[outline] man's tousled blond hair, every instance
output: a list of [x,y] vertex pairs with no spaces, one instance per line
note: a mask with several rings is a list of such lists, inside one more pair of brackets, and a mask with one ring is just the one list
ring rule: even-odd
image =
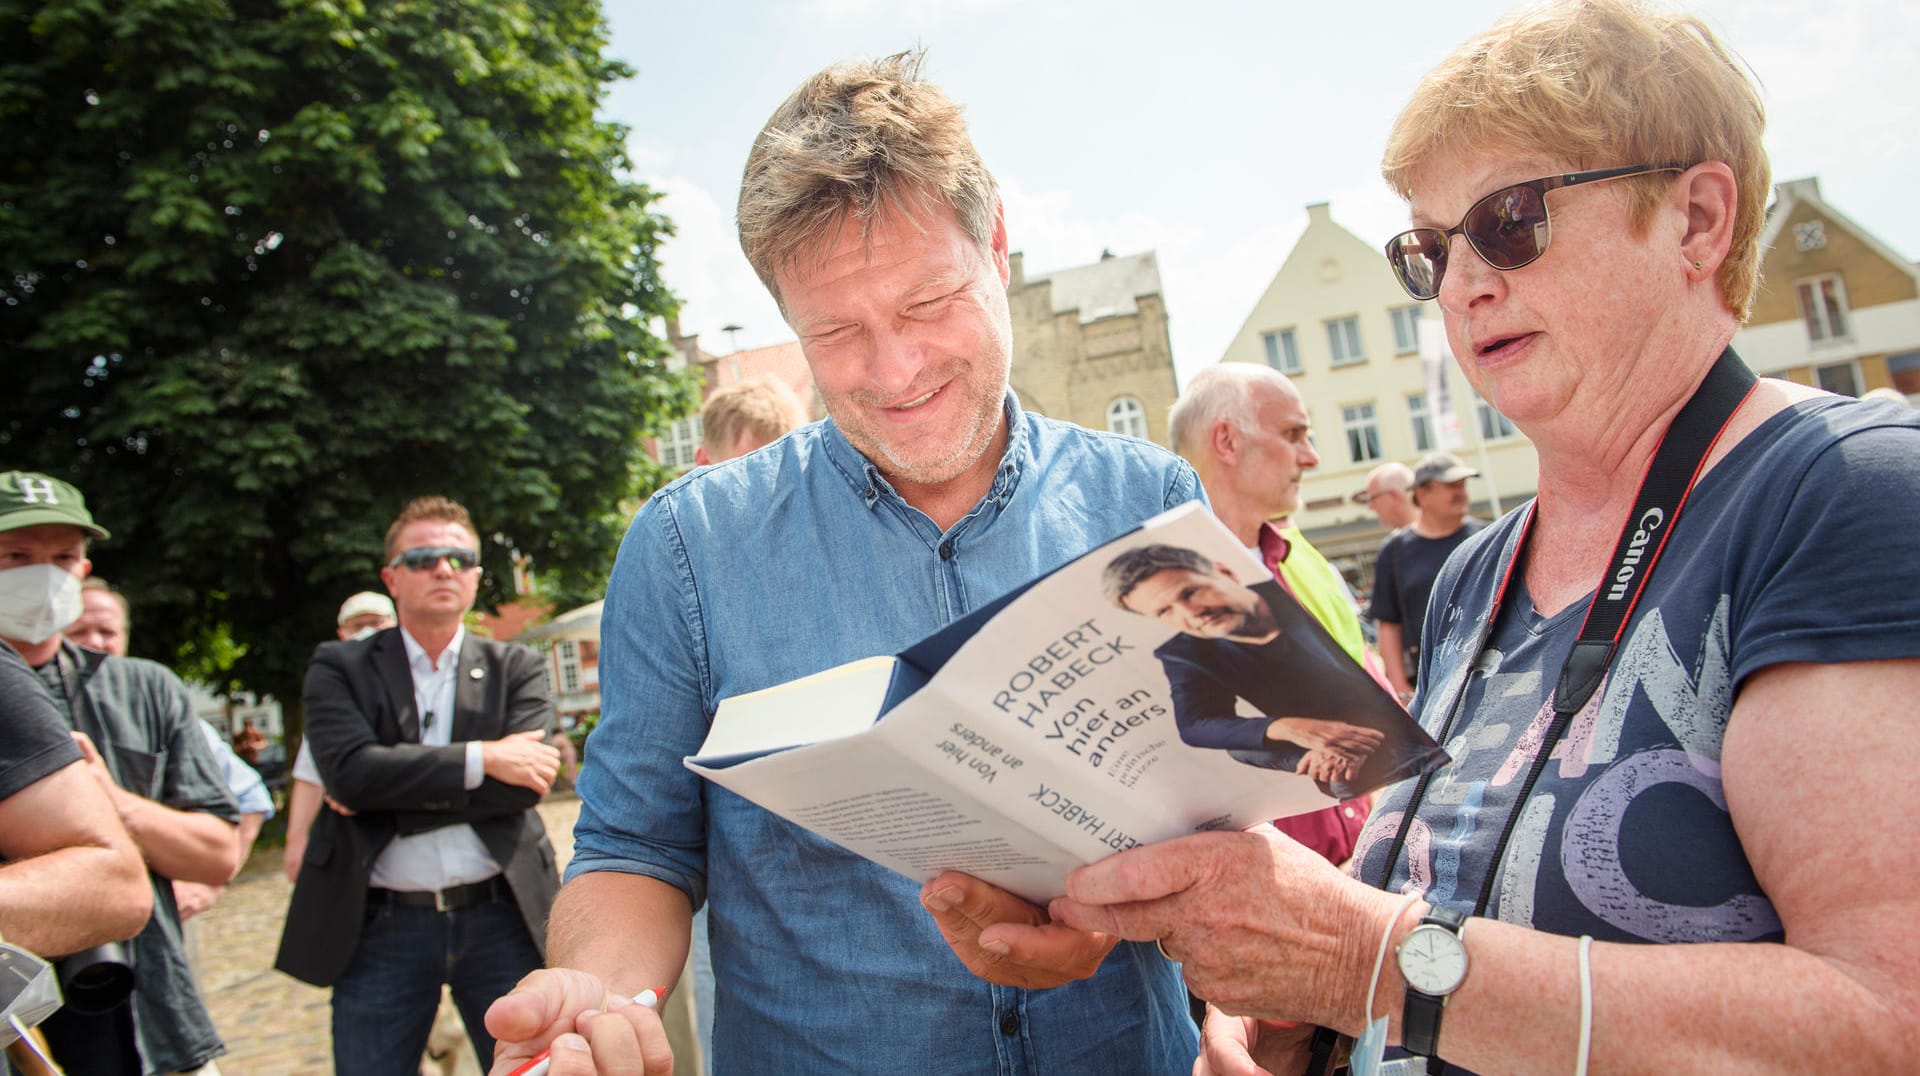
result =
[[992,240],[998,198],[996,185],[970,140],[960,108],[944,91],[919,77],[924,52],[915,49],[873,61],[840,63],[809,78],[775,112],[757,137],[745,167],[737,211],[741,245],[750,264],[779,302],[773,275],[835,238],[846,223],[857,223],[864,238],[880,217],[895,211],[915,215],[940,206],[951,208],[965,232],[984,247]]
[[[1730,250],[1718,273],[1728,310],[1744,323],[1758,283],[1760,233],[1772,174],[1763,146],[1764,108],[1742,62],[1697,17],[1656,8],[1639,0],[1568,0],[1514,11],[1463,45],[1425,76],[1394,124],[1383,159],[1383,176],[1406,199],[1426,168],[1441,153],[1490,151],[1563,158],[1584,169],[1651,163],[1690,166],[1707,161],[1722,161],[1732,169],[1739,191]],[[1645,230],[1674,176],[1670,172],[1619,181],[1630,186],[1633,227]]]

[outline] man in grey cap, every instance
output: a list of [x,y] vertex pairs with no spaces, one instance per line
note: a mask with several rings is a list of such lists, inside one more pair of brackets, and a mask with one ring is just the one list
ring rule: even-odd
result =
[[105,1014],[85,1015],[64,1008],[42,1025],[54,1054],[68,1071],[115,1074],[217,1072],[211,1061],[225,1051],[188,970],[171,880],[223,885],[239,869],[238,810],[202,731],[184,683],[158,663],[87,651],[60,636],[82,613],[81,582],[89,574],[88,541],[110,537],[92,518],[78,489],[44,474],[17,471],[0,474],[0,639],[10,645],[45,682],[88,762],[148,865],[154,914],[128,946],[135,977],[132,1001]]
[[1412,498],[1416,515],[1409,524],[1389,536],[1378,553],[1370,613],[1377,624],[1379,648],[1389,681],[1404,703],[1411,699],[1418,674],[1419,648],[1428,599],[1438,572],[1452,551],[1483,526],[1479,520],[1469,518],[1466,481],[1479,473],[1448,453],[1435,452],[1421,458],[1413,471]]
[[1383,528],[1390,532],[1395,531],[1412,523],[1417,513],[1411,501],[1411,491],[1414,484],[1414,472],[1404,464],[1395,461],[1380,464],[1369,473],[1365,488],[1351,497],[1352,501],[1373,511]]

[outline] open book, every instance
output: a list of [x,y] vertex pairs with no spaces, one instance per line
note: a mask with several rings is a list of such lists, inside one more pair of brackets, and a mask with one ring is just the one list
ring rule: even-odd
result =
[[1063,893],[1066,873],[1113,851],[1203,830],[1235,829],[1314,810],[1438,766],[1447,756],[1202,505],[1183,505],[976,611],[897,655],[868,658],[721,702],[702,750],[685,764],[732,792],[884,866],[921,881],[957,868],[1039,903]]

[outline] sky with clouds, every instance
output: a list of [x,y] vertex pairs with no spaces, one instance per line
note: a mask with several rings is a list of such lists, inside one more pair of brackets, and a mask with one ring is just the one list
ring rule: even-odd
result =
[[[740,171],[759,126],[802,79],[834,61],[926,47],[925,74],[965,106],[974,140],[1003,189],[1010,240],[1032,274],[1088,263],[1102,253],[1157,252],[1180,380],[1219,358],[1306,224],[1306,205],[1326,201],[1335,220],[1372,244],[1405,227],[1403,206],[1377,177],[1385,131],[1419,77],[1464,38],[1486,27],[1512,4],[1479,0],[1348,2],[1193,0],[1183,4],[1091,0],[607,0],[611,52],[638,72],[609,90],[601,114],[628,126],[634,174],[658,190],[677,234],[662,247],[663,279],[682,302],[682,326],[718,354],[792,339],[739,250],[732,221]],[[1920,49],[1920,6],[1895,0],[1696,0],[1684,7],[1704,18],[1757,72],[1769,117],[1767,142],[1777,181],[1819,175],[1825,199],[1907,259],[1920,258],[1920,99],[1910,68]]]

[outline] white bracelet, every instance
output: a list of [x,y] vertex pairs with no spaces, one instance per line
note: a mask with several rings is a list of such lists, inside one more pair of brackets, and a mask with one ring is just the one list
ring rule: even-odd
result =
[[1594,939],[1584,934],[1579,940],[1578,955],[1578,967],[1580,991],[1580,1017],[1575,1076],[1586,1076],[1588,1069],[1592,1028],[1592,996],[1590,950]]
[[1384,930],[1377,953],[1367,996],[1366,1007],[1363,1015],[1362,1030],[1373,1022],[1372,1012],[1378,984],[1394,928],[1405,911],[1421,898],[1421,892],[1408,892],[1403,902],[1397,905]]

